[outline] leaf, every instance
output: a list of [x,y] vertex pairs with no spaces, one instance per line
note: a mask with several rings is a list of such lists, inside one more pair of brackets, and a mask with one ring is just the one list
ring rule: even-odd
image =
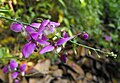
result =
[[63,0],[58,0],[65,8],[66,6]]
[[0,50],[0,58],[4,57],[3,56],[3,53],[1,48]]

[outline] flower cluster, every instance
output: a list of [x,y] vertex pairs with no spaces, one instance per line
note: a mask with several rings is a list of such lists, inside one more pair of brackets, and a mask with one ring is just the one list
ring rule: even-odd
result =
[[26,64],[22,64],[19,66],[17,62],[15,60],[11,59],[9,62],[9,64],[5,66],[4,67],[2,70],[4,73],[8,73],[11,72],[12,74],[12,79],[14,79],[16,81],[18,81],[14,83],[19,83],[18,77],[21,75],[22,76],[24,76],[26,67],[27,65]]
[[47,38],[48,35],[54,33],[56,26],[57,28],[60,24],[61,23],[53,22],[52,22],[48,20],[44,20],[40,23],[33,23],[28,26],[25,26],[21,24],[17,23],[13,22],[15,23],[12,23],[10,27],[12,31],[17,32],[21,32],[23,29],[27,34],[27,40],[28,42],[24,45],[22,49],[22,53],[25,58],[28,58],[35,50],[39,50],[40,48],[39,54],[43,54],[47,52],[53,51],[55,47],[56,47],[63,44],[64,43],[71,39],[66,32],[63,33],[63,37],[62,37],[59,39],[53,42],[50,41],[49,38]]

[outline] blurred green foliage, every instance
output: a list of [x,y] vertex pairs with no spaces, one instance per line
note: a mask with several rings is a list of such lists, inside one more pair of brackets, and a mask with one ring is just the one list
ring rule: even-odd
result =
[[[120,46],[120,38],[119,40],[120,32],[119,34],[120,28],[120,9],[119,11],[120,5],[120,0],[68,0],[23,0],[1,0],[0,3],[0,14],[6,16],[6,17],[15,18],[22,21],[29,23],[34,22],[40,22],[42,17],[42,19],[50,19],[54,21],[57,21],[61,23],[61,27],[65,27],[68,31],[73,33],[74,34],[84,31],[90,34],[90,37],[87,44],[89,45],[89,44],[96,48],[103,49],[103,48],[107,50],[113,51],[119,55],[120,54],[120,50],[119,52]],[[20,35],[16,34],[9,30],[8,26],[9,26],[11,22],[8,20],[0,20],[0,44],[3,46],[8,46],[16,48],[15,45],[18,44],[23,43],[25,42],[23,38]],[[106,41],[104,37],[106,35],[113,37],[111,41]],[[82,42],[79,38],[78,40],[81,42]],[[20,48],[19,45],[18,48]],[[119,58],[120,56],[118,56],[118,57]]]

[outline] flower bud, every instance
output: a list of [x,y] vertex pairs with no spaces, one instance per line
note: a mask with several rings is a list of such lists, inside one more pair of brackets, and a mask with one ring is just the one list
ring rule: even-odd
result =
[[15,32],[21,32],[22,30],[22,25],[18,23],[14,23],[16,22],[12,23],[10,26],[10,29]]

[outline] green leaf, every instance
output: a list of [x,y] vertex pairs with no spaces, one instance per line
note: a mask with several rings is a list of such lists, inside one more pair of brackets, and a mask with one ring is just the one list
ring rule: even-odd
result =
[[4,57],[3,56],[3,53],[1,48],[0,50],[0,58]]

